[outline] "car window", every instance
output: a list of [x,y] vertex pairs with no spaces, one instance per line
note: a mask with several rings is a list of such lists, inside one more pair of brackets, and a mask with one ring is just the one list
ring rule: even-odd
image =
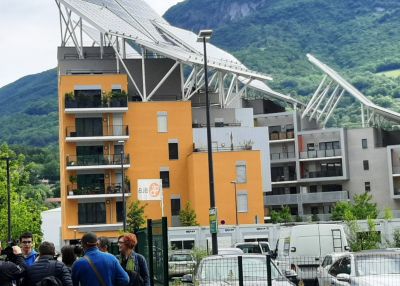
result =
[[236,247],[242,249],[244,253],[250,253],[248,254],[257,253],[262,253],[261,250],[260,246],[258,244],[256,245],[239,245]]
[[266,252],[270,252],[270,248],[268,244],[266,243],[260,243],[261,249],[262,247],[263,252],[268,253]]
[[332,263],[332,257],[331,255],[327,255],[323,261],[321,265],[322,267],[326,267],[327,265],[331,265]]
[[351,268],[350,257],[345,257],[336,261],[329,270],[329,274],[336,277],[337,275],[342,273],[346,274],[350,274],[351,272]]

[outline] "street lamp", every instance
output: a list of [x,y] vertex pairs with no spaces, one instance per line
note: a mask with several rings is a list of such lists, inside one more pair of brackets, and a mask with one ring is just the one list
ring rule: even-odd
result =
[[120,152],[121,158],[121,178],[122,176],[121,183],[122,199],[123,203],[123,231],[126,232],[126,205],[124,185],[124,179],[125,181],[124,174],[124,141],[117,141],[122,145],[121,154]]
[[[207,58],[207,43],[210,39],[212,35],[213,31],[211,30],[201,30],[198,35],[197,42],[203,42],[204,58],[204,64],[205,86],[206,100],[207,138],[208,155],[209,175],[209,181],[210,203],[210,214],[212,209],[216,214],[215,209],[215,203],[214,180],[213,169],[212,146],[210,120],[210,106],[208,88],[208,81]],[[211,231],[212,243],[212,252],[214,255],[218,254],[218,246],[217,235],[216,231]]]
[[234,186],[235,202],[235,213],[236,225],[238,225],[238,216],[237,201],[237,181],[231,181],[231,182]]
[[9,157],[4,157],[6,158],[1,158],[1,159],[6,161],[6,167],[7,185],[7,194],[8,212],[8,242],[10,242],[12,237],[11,234],[11,199],[10,180],[10,162],[11,158]]

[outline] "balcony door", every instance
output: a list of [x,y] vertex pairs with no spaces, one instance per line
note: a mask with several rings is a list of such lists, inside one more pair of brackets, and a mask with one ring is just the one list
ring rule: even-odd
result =
[[103,146],[76,146],[77,156],[79,164],[88,165],[100,165],[104,163]]
[[75,123],[76,121],[76,128],[77,136],[80,137],[99,136],[103,136],[102,119],[103,118],[76,118]]
[[100,194],[104,193],[104,174],[81,174],[77,176],[77,181],[78,189],[85,194]]
[[78,108],[97,108],[101,107],[101,90],[94,89],[92,90],[75,90],[75,95],[77,102]]
[[120,136],[124,135],[123,132],[123,118],[122,114],[114,114],[113,119],[113,136]]

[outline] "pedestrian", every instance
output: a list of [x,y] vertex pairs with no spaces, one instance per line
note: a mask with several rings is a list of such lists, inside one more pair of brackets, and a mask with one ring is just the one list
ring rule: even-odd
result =
[[98,240],[98,247],[100,251],[107,253],[109,252],[110,242],[108,238],[104,237],[99,237]]
[[98,239],[95,233],[90,232],[83,235],[81,242],[85,255],[74,263],[72,267],[72,280],[74,286],[127,286],[129,283],[129,277],[117,260],[113,255],[99,251],[97,244]]
[[33,234],[30,232],[26,232],[21,235],[20,236],[20,243],[22,250],[23,255],[25,259],[25,262],[28,267],[32,265],[38,257],[38,253],[33,249]]
[[119,260],[123,268],[128,274],[130,278],[130,286],[142,286],[140,285],[150,286],[150,280],[148,267],[145,258],[141,255],[135,252],[134,250],[137,244],[137,238],[135,234],[128,233],[130,234],[121,235],[118,239],[118,244],[120,253]]
[[10,247],[10,246],[3,250],[1,244],[0,240],[0,251],[1,255],[6,255],[6,261],[0,261],[0,286],[11,286],[13,285],[12,281],[17,281],[25,275],[26,271],[26,265],[24,257],[23,257],[21,248],[18,246],[14,246]]
[[43,241],[39,247],[39,257],[37,261],[31,266],[27,270],[26,276],[23,280],[22,286],[52,285],[72,286],[72,281],[70,272],[67,266],[63,262],[55,260],[55,245],[51,242]]
[[76,261],[77,257],[75,251],[75,246],[70,245],[66,245],[61,248],[61,250],[62,262],[67,266],[70,271],[73,264]]

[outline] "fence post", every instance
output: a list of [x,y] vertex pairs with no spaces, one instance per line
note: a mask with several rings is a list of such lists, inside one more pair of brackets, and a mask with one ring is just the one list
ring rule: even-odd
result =
[[239,282],[239,286],[244,286],[243,279],[243,259],[242,261],[243,257],[242,256],[238,256],[238,266]]
[[268,254],[266,255],[267,269],[267,284],[268,286],[272,286],[271,268],[271,258],[270,254]]
[[148,243],[148,255],[149,259],[148,264],[149,262],[149,267],[150,285],[153,286],[154,286],[154,275],[153,256],[153,242],[152,225],[152,221],[153,220],[149,219],[147,221],[147,225]]
[[168,228],[167,217],[162,217],[162,226],[163,246],[163,265],[164,277],[163,281],[165,286],[168,286],[169,284],[169,275],[168,256]]

